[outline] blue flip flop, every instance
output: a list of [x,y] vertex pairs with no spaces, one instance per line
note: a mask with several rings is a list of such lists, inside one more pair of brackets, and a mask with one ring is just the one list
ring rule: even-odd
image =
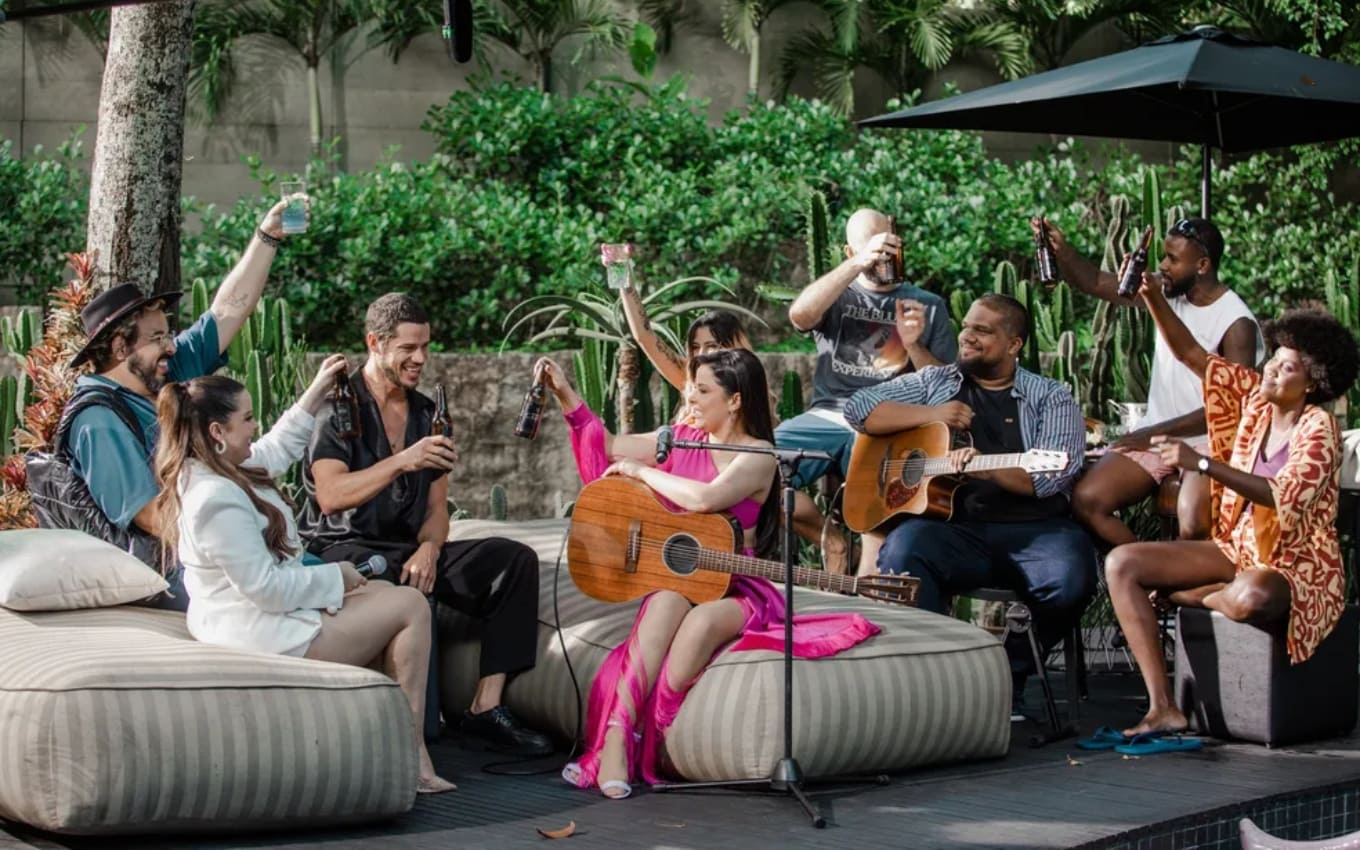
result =
[[1103,726],[1098,728],[1090,738],[1075,741],[1077,747],[1084,750],[1109,750],[1114,749],[1116,745],[1129,743],[1131,739],[1115,729]]
[[1187,737],[1178,732],[1158,731],[1137,735],[1127,743],[1114,746],[1114,751],[1128,755],[1150,755],[1169,752],[1187,752],[1202,749],[1203,741],[1199,738]]

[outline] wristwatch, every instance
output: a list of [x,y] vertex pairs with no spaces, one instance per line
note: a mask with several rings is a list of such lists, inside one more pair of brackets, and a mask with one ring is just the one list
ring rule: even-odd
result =
[[1210,463],[1210,458],[1203,456],[1201,456],[1196,463],[1196,469],[1203,474],[1208,474]]

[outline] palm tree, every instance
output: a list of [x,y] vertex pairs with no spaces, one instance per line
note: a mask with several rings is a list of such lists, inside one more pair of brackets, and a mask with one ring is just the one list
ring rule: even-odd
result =
[[748,95],[755,98],[759,93],[761,62],[761,30],[772,14],[780,8],[798,0],[724,0],[722,14],[722,34],[725,41],[736,50],[748,54]]
[[781,55],[775,90],[785,96],[796,79],[810,72],[817,94],[843,115],[854,114],[854,80],[861,69],[877,74],[897,93],[907,93],[923,85],[929,73],[945,66],[951,59],[975,55],[985,57],[1006,79],[1021,77],[1031,69],[1028,40],[1018,26],[1002,18],[988,6],[964,7],[951,0],[818,0],[832,26],[807,29],[795,36]]
[[552,91],[554,59],[558,48],[569,39],[577,39],[580,43],[568,62],[573,64],[601,49],[620,49],[627,46],[632,32],[632,22],[614,11],[610,0],[488,0],[475,0],[482,8],[478,19],[485,21],[485,29],[478,32],[478,38],[490,38],[519,55],[533,66],[540,90],[547,92]]
[[[306,74],[308,97],[309,139],[313,155],[319,154],[322,146],[322,102],[319,75],[320,64],[328,58],[345,68],[362,52],[350,50],[360,29],[374,19],[374,4],[360,0],[256,0],[243,4],[220,0],[201,3],[196,13],[189,85],[193,113],[208,122],[215,118],[247,71],[257,76],[277,69],[283,65],[302,66]],[[384,40],[381,20],[368,47]],[[403,33],[387,36],[388,40],[399,38]]]
[[1058,67],[1076,42],[1099,25],[1113,22],[1129,40],[1135,43],[1180,30],[1180,16],[1186,12],[1185,2],[1169,0],[1011,0],[995,5],[995,13],[1024,32],[1030,43],[1030,52],[1037,67],[1047,70]]

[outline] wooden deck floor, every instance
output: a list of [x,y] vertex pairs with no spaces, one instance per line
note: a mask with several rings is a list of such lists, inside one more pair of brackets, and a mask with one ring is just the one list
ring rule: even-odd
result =
[[[575,821],[578,832],[566,845],[646,848],[775,847],[1039,848],[1112,845],[1160,847],[1219,846],[1186,832],[1138,844],[1130,831],[1242,802],[1332,785],[1360,786],[1360,736],[1272,752],[1256,745],[1210,742],[1203,752],[1127,759],[1111,752],[1087,753],[1064,741],[1036,750],[1028,747],[1032,724],[1015,723],[1011,752],[1005,759],[916,771],[895,776],[887,787],[816,787],[813,793],[829,821],[825,830],[812,830],[794,801],[781,795],[727,792],[671,794],[639,793],[626,802],[615,802],[566,787],[553,773],[530,777],[495,776],[480,771],[488,756],[463,750],[453,740],[432,749],[436,763],[461,786],[457,793],[417,801],[415,809],[399,819],[366,827],[332,831],[139,839],[84,840],[44,835],[9,825],[0,835],[0,850],[28,845],[51,848],[180,847],[355,848],[514,848],[546,845],[535,827],[554,828]],[[1092,700],[1083,707],[1082,730],[1125,724],[1137,716],[1138,684],[1131,676],[1104,675],[1091,679]],[[1341,827],[1340,811],[1325,822],[1315,808],[1316,829],[1305,837],[1322,837],[1329,823]],[[1037,688],[1030,687],[1030,704],[1037,702]]]

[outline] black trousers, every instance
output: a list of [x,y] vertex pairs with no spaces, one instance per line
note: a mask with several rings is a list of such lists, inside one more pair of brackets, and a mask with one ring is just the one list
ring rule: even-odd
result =
[[[439,558],[432,598],[482,623],[482,634],[479,677],[502,673],[510,674],[534,667],[536,658],[539,561],[536,553],[526,545],[503,537],[444,542]],[[402,566],[418,547],[414,544],[356,539],[331,546],[318,554],[328,562],[348,560],[358,564],[374,554],[382,554],[388,561],[387,573],[375,577],[395,583],[400,580]],[[437,678],[437,669],[431,669],[431,680]]]

